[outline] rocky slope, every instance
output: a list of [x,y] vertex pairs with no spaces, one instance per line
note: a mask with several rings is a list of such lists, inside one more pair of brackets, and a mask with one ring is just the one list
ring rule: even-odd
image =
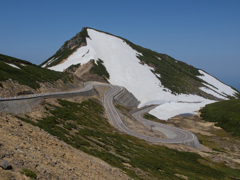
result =
[[36,173],[37,175],[37,179],[77,179],[75,180],[84,179],[88,180],[90,179],[103,180],[107,179],[112,180],[126,180],[131,178],[124,174],[118,169],[111,166],[101,160],[76,149],[37,127],[21,121],[15,117],[4,113],[0,113],[0,162],[5,159],[12,166],[13,170],[5,170],[0,167],[0,179],[5,180],[13,179],[17,180],[32,179],[20,173],[26,168]]

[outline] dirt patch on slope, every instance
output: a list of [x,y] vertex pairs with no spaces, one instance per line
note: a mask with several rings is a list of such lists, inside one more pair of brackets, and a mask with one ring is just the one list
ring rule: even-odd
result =
[[91,61],[87,62],[87,63],[80,66],[75,72],[75,74],[79,77],[80,77],[86,73],[88,73],[92,67],[93,66],[93,62]]
[[97,75],[90,72],[90,71],[93,66],[94,60],[91,60],[85,64],[83,64],[76,70],[74,74],[84,81],[96,81],[105,83],[109,83],[105,80],[103,80],[105,79]]
[[94,86],[95,89],[98,95],[98,100],[102,102],[103,102],[103,99],[105,92],[110,88],[106,86]]
[[214,134],[211,134],[210,131],[215,129],[219,129],[219,127],[217,127],[213,124],[215,123],[207,122],[206,122],[200,119],[198,116],[194,115],[188,115],[184,116],[178,115],[180,116],[176,116],[168,120],[167,122],[177,127],[185,129],[190,131],[194,133],[199,133],[203,135],[212,136],[214,136]]

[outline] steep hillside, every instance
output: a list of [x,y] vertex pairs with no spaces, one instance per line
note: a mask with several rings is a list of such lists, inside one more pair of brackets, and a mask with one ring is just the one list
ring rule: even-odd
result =
[[[75,171],[66,172],[72,175],[74,180],[76,176],[83,170],[83,174],[90,172],[83,166],[84,170],[77,166],[77,154],[76,148],[90,155],[100,158],[110,165],[122,170],[125,173],[134,179],[147,179],[151,180],[158,179],[180,179],[183,177],[190,179],[225,179],[237,177],[240,171],[229,167],[224,164],[218,163],[208,158],[192,152],[182,152],[172,149],[167,148],[159,144],[152,144],[121,132],[117,129],[110,125],[103,107],[100,94],[104,95],[104,90],[94,97],[79,97],[68,99],[48,99],[44,105],[40,105],[26,115],[17,116],[18,119],[39,127],[43,130],[72,146],[74,148],[69,148],[70,153],[65,153],[65,147],[63,152],[59,153],[52,157],[52,161],[56,159],[60,165],[64,164],[68,167],[74,167]],[[40,153],[46,153],[45,158],[60,150],[59,149],[59,142],[52,143],[51,138],[47,141],[51,146],[47,148],[43,147],[38,147],[38,143],[28,142],[25,146],[34,149],[31,155],[27,155],[26,158],[33,156],[38,160],[41,157],[34,155],[35,149],[40,148]],[[40,165],[53,175],[59,175],[65,172],[67,168],[61,169],[58,173],[57,168],[51,166],[51,158],[46,158],[47,164]],[[79,163],[85,163],[91,168],[97,169],[90,173],[95,175],[95,171],[99,171],[94,162],[90,165],[84,160]],[[199,150],[181,145],[178,145],[180,148],[200,153]],[[31,169],[40,175],[43,175],[39,167]],[[26,152],[27,147],[19,150]],[[35,138],[39,143],[39,137]],[[88,179],[97,179],[97,174],[94,178]],[[123,112],[127,115],[127,111]],[[17,153],[17,149],[13,152]],[[76,155],[71,156],[71,153]],[[105,176],[108,176],[107,171]],[[121,179],[119,177],[115,179]],[[62,156],[63,153],[66,155]]]
[[[47,67],[50,69],[58,71],[63,71],[73,64],[78,64],[83,65],[87,63],[91,60],[95,60],[95,65],[100,58],[101,60],[101,66],[104,66],[109,76],[108,81],[112,84],[123,86],[127,88],[131,92],[141,101],[140,106],[151,104],[165,104],[171,102],[202,102],[204,105],[219,100],[223,100],[231,98],[235,98],[239,95],[238,91],[224,84],[205,72],[183,62],[175,60],[175,59],[165,54],[158,53],[134,44],[127,40],[110,34],[89,28],[83,28],[82,31],[69,41],[65,42],[64,47],[71,45],[72,41],[79,37],[81,33],[83,34],[82,39],[83,43],[79,42],[74,46],[70,46],[69,51],[68,56],[64,56],[64,50],[60,49],[56,54],[47,61],[42,64],[42,67]],[[65,59],[61,59],[63,55]]]
[[22,91],[28,91],[28,93],[41,92],[49,92],[53,90],[54,87],[56,91],[59,87],[61,89],[65,86],[66,91],[68,84],[74,84],[75,79],[72,74],[53,71],[45,68],[42,68],[27,61],[22,60],[12,57],[0,54],[0,85],[1,91],[0,96],[2,97],[15,96]]

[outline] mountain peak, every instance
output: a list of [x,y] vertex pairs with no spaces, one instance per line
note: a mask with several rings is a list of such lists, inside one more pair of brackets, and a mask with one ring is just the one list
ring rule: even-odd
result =
[[42,64],[42,66],[57,71],[63,71],[75,64],[83,65],[94,59],[96,63],[100,58],[101,64],[109,74],[108,82],[114,85],[119,85],[125,87],[137,97],[141,102],[140,106],[152,104],[165,104],[171,102],[202,102],[209,103],[220,100],[235,98],[240,94],[236,90],[224,84],[215,78],[205,72],[183,62],[175,59],[165,54],[158,53],[149,49],[144,48],[133,43],[123,38],[90,28],[83,28],[81,32],[65,43],[55,54]]

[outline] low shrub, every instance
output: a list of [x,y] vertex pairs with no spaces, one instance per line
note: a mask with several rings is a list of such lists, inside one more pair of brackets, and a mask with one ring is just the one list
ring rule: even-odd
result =
[[22,170],[21,173],[22,174],[24,174],[29,177],[35,179],[37,178],[37,174],[31,170],[26,168]]

